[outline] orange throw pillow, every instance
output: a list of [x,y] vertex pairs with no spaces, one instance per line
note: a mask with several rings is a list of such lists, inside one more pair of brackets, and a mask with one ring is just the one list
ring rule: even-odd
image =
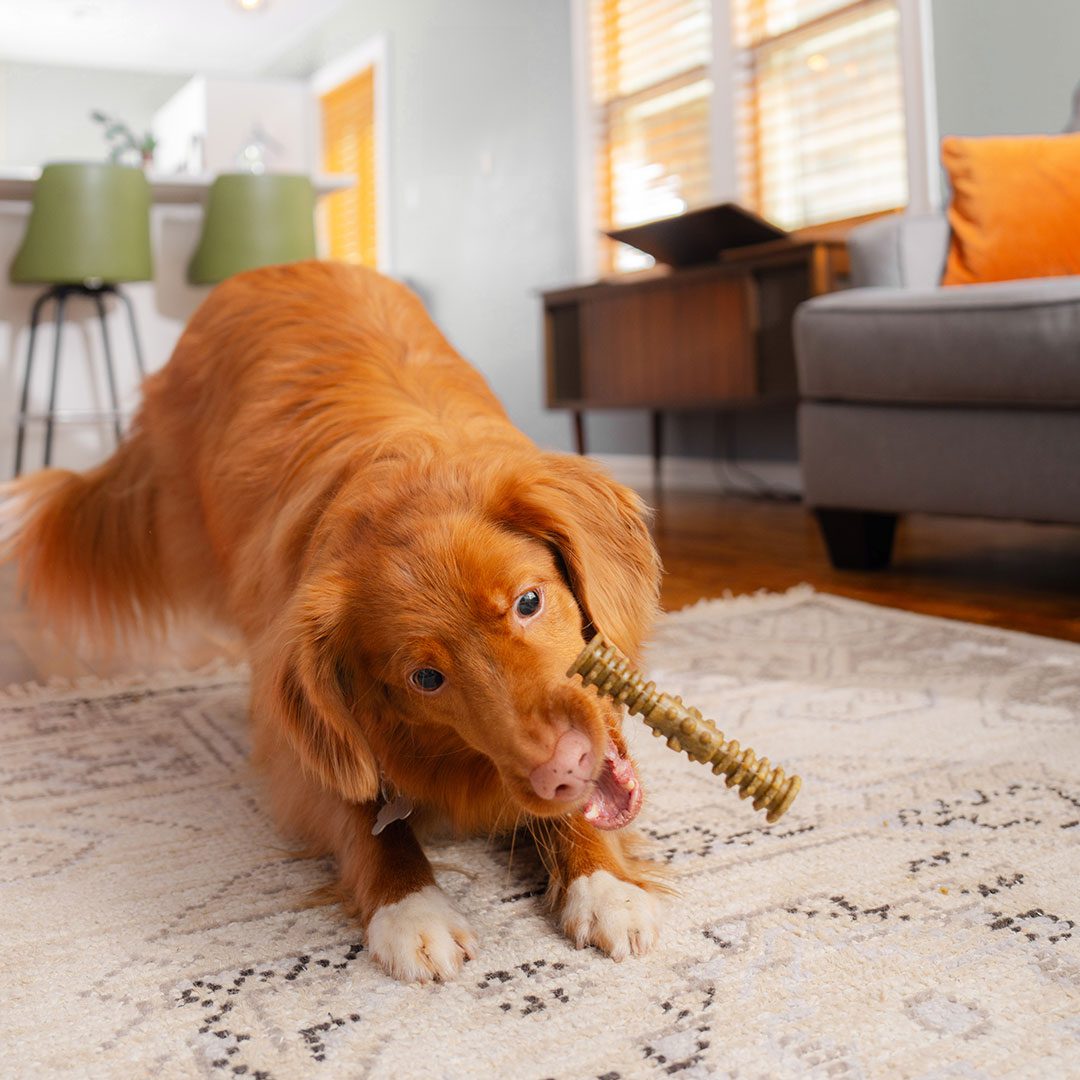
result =
[[948,137],[942,140],[942,160],[950,178],[953,195],[948,214],[952,234],[943,285],[1080,274],[1080,134],[1047,136],[971,138]]

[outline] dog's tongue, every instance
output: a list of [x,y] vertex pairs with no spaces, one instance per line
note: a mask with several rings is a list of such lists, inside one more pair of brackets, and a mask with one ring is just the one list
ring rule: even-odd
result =
[[593,792],[582,810],[584,817],[597,828],[605,830],[619,829],[629,824],[636,816],[642,805],[643,794],[633,766],[629,759],[621,756],[613,745],[609,745],[605,758],[603,769],[594,786]]

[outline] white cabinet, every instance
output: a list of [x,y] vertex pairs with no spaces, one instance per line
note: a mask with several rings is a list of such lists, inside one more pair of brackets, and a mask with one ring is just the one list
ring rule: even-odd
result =
[[310,91],[305,81],[291,80],[232,79],[198,75],[191,79],[155,113],[151,129],[158,140],[154,165],[156,173],[184,172],[197,174],[240,171],[260,171],[259,163],[269,172],[313,172]]

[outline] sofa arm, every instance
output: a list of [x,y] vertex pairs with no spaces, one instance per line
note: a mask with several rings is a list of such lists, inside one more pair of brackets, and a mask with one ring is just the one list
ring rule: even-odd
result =
[[875,221],[851,231],[847,241],[851,264],[851,283],[854,287],[875,286],[930,288],[940,284],[949,242],[949,227],[945,214],[897,214]]

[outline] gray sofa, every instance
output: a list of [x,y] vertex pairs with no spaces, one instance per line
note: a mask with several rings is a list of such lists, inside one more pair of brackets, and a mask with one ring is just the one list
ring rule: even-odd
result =
[[799,307],[794,325],[800,394],[800,449],[806,503],[818,516],[832,563],[839,568],[879,568],[889,563],[897,514],[922,512],[1080,524],[1080,277],[1062,277],[944,288],[939,286],[950,234],[944,215],[901,215],[874,222],[851,233],[852,289],[816,298]]

